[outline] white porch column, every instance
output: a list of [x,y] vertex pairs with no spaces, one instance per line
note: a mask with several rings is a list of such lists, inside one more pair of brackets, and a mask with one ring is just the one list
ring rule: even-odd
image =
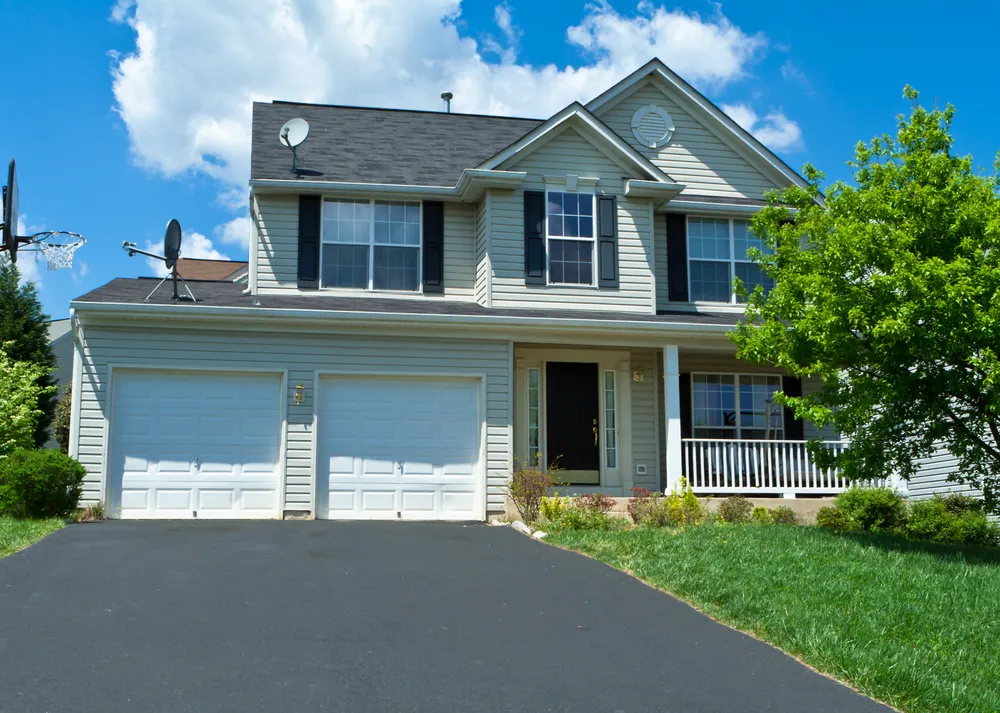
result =
[[681,430],[681,415],[678,349],[678,345],[666,345],[663,349],[663,359],[664,371],[663,375],[664,391],[666,478],[666,491],[670,492],[680,481],[682,474]]

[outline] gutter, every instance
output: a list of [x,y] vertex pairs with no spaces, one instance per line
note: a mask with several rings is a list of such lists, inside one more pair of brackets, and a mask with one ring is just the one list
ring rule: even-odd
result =
[[357,193],[383,195],[400,195],[418,197],[432,197],[473,200],[481,196],[485,188],[513,189],[525,179],[527,174],[522,172],[480,169],[464,169],[455,187],[394,184],[382,184],[284,179],[251,179],[251,197],[258,190],[276,193],[328,192]]
[[680,322],[615,320],[565,317],[531,317],[492,315],[442,315],[419,313],[344,311],[258,307],[221,307],[189,305],[155,305],[140,303],[109,303],[73,301],[70,306],[79,314],[110,315],[183,319],[198,321],[213,320],[224,317],[263,322],[287,322],[292,319],[329,326],[333,319],[364,326],[412,326],[490,330],[507,330],[519,328],[544,330],[548,333],[564,333],[599,331],[606,334],[663,335],[689,334],[694,335],[716,334],[722,335],[734,330],[734,325]]

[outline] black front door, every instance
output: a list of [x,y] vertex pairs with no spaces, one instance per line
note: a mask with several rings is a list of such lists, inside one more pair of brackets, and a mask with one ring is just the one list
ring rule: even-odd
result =
[[594,363],[560,362],[546,362],[547,458],[558,465],[562,472],[556,473],[556,478],[569,484],[581,484],[596,485],[600,484],[600,452],[598,435],[599,403],[598,382],[599,366]]

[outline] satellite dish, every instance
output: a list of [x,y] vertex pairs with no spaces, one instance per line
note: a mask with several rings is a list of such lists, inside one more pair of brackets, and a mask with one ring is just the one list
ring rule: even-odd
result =
[[284,124],[279,134],[279,140],[286,146],[290,148],[295,148],[304,142],[308,136],[310,127],[307,121],[301,118],[293,118]]
[[168,270],[173,270],[180,253],[182,234],[181,227],[179,221],[175,219],[171,219],[167,226],[164,239],[164,253],[165,263]]

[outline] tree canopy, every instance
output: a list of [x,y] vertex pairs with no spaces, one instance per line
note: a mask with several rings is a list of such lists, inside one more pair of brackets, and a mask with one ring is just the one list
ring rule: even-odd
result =
[[[53,386],[56,382],[50,372],[57,365],[48,338],[48,317],[44,313],[34,284],[30,282],[20,283],[20,276],[16,267],[4,255],[0,260],[0,342],[11,361],[37,364],[45,370],[38,383],[43,387]],[[36,421],[33,437],[35,446],[42,447],[48,441],[48,429],[54,416],[57,399],[56,391],[46,389],[39,396],[38,406],[40,413]]]
[[929,110],[920,105],[917,92],[907,86],[903,95],[912,104],[908,115],[899,115],[895,136],[886,134],[857,145],[852,162],[853,186],[839,181],[822,194],[824,175],[808,164],[804,170],[808,185],[774,192],[751,226],[768,248],[754,255],[775,284],[768,295],[759,287],[747,297],[746,318],[734,335],[740,357],[756,363],[771,363],[796,376],[819,376],[826,384],[819,392],[796,398],[779,396],[799,417],[834,426],[851,444],[839,461],[848,478],[880,478],[893,473],[909,479],[919,458],[929,456],[942,442],[959,460],[954,479],[978,487],[995,507],[1000,493],[1000,210],[997,164],[991,174],[974,168],[971,157],[952,155],[954,106]]
[[14,360],[9,356],[8,349],[12,343],[0,343],[0,459],[16,450],[35,447],[35,433],[38,421],[42,414],[39,405],[41,397],[54,393],[57,387],[41,385],[43,378],[49,374],[47,368],[38,364]]

